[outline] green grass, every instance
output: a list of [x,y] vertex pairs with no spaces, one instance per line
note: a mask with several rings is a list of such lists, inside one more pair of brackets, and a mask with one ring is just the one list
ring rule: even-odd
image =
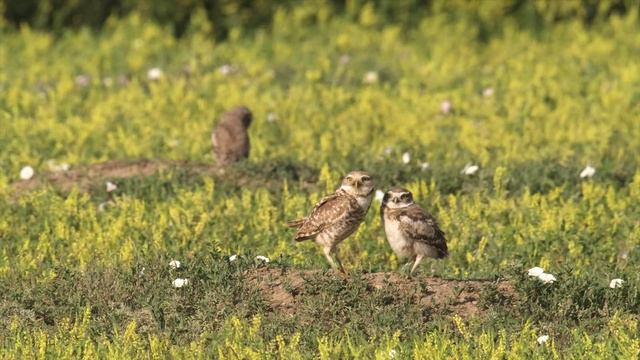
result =
[[[488,38],[470,22],[453,22],[444,14],[432,14],[413,29],[365,25],[334,15],[308,27],[302,10],[276,13],[272,27],[247,34],[237,28],[226,42],[214,43],[195,25],[181,38],[136,16],[110,20],[101,32],[67,32],[59,37],[26,28],[0,31],[0,340],[0,358],[64,357],[307,358],[389,358],[392,349],[398,358],[636,358],[640,352],[639,322],[640,155],[640,35],[637,11],[586,27],[568,20],[534,33],[508,22]],[[363,271],[394,271],[398,265],[380,229],[378,210],[374,205],[360,229],[340,247],[344,264],[352,271],[349,282],[325,272],[308,280],[309,294],[291,318],[272,311],[263,297],[241,274],[256,268],[255,255],[269,256],[273,269],[327,269],[325,260],[313,243],[294,244],[283,222],[304,214],[323,194],[336,188],[343,173],[354,168],[370,170],[381,190],[397,184],[412,189],[418,202],[434,214],[446,232],[451,255],[446,261],[425,263],[421,274],[460,279],[474,278],[505,279],[514,285],[516,297],[508,302],[491,286],[480,294],[481,316],[463,318],[414,303],[390,289],[373,290],[360,278]],[[118,180],[113,202],[101,212],[98,205],[110,198],[100,181],[87,192],[62,192],[48,185],[16,197],[12,188],[23,165],[34,166],[37,177],[46,171],[49,158],[77,167],[107,160],[154,158],[213,163],[208,133],[223,110],[241,102],[254,110],[251,159],[216,177],[177,168],[148,177]],[[544,284],[525,276],[528,268],[540,265],[557,277],[556,284]],[[160,81],[148,81],[146,71],[156,66],[164,71]],[[595,177],[580,180],[579,173],[589,163],[597,169]],[[459,173],[467,162],[481,166],[473,177]],[[176,277],[189,278],[190,284],[177,290],[170,285]],[[362,80],[369,70],[379,73],[379,81],[369,85]],[[73,80],[83,73],[92,78],[85,88]],[[607,287],[613,277],[626,280],[621,289]],[[439,104],[448,99],[454,111],[443,115]],[[169,260],[180,259],[186,267],[171,271]],[[233,74],[221,75],[220,66],[234,64]],[[535,341],[544,333],[551,337],[544,346]],[[409,165],[400,161],[404,151],[412,155]],[[230,254],[240,254],[239,262],[229,263]],[[482,96],[488,86],[494,95]]]

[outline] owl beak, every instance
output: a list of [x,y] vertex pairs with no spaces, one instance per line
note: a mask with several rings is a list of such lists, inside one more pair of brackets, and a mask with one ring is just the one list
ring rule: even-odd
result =
[[360,180],[356,180],[354,183],[356,189],[358,189],[362,186],[362,182]]

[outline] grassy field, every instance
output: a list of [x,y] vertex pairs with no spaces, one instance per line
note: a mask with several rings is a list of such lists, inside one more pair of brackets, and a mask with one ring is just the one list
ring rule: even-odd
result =
[[[470,23],[451,21],[445,14],[429,16],[411,30],[377,24],[373,13],[363,12],[358,21],[324,14],[322,7],[276,12],[271,28],[248,32],[236,27],[225,42],[213,42],[201,13],[196,15],[183,37],[175,38],[170,31],[134,15],[109,21],[101,31],[68,31],[58,36],[25,28],[0,32],[0,358],[167,358],[460,358],[637,358],[640,354],[640,62],[640,28],[637,11],[587,27],[577,21],[568,21],[533,32],[508,22],[489,38]],[[448,236],[449,259],[424,263],[417,279],[392,281],[399,264],[383,236],[376,202],[359,230],[340,247],[348,278],[332,274],[319,250],[309,242],[296,244],[283,222],[303,215],[322,195],[335,189],[344,173],[357,168],[371,171],[380,190],[399,184],[412,190],[418,202],[435,215]],[[251,159],[222,172],[206,170],[213,162],[209,133],[222,112],[235,104],[245,104],[253,110]],[[78,177],[103,161],[123,162],[157,158],[169,165],[152,174],[99,172],[81,186],[62,186],[50,180],[51,163],[68,163]],[[483,280],[475,291],[474,313],[461,312],[455,303],[432,305],[414,299],[428,292],[427,277],[463,281],[450,289],[461,294],[466,280]],[[281,284],[296,300],[290,310],[275,309],[265,294],[265,279],[287,273],[299,274],[303,287]],[[32,165],[38,185],[23,192],[20,170]],[[536,265],[558,278],[549,285],[526,275]],[[386,279],[383,286],[371,287],[373,272]],[[480,166],[473,176],[461,172],[467,163]],[[586,165],[596,169],[593,177],[579,177]],[[625,280],[620,289],[608,287],[614,277]],[[177,277],[190,280],[180,289],[171,285]],[[104,182],[112,181],[118,189],[108,194]],[[173,258],[182,261],[178,270],[168,266]],[[267,264],[255,259],[258,254],[271,259]]]

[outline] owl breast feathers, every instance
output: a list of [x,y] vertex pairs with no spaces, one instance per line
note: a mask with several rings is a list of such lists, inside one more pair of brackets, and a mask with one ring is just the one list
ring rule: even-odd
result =
[[448,257],[448,249],[444,232],[439,227],[434,218],[417,205],[413,204],[406,207],[394,209],[385,209],[383,216],[383,223],[386,228],[386,221],[394,222],[402,236],[409,241],[423,244],[428,246],[435,252],[433,257],[440,258]]

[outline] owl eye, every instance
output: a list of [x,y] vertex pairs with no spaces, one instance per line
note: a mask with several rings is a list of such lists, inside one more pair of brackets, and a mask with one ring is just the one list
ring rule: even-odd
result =
[[350,176],[347,176],[346,179],[348,182],[352,182],[353,180],[354,179]]
[[400,198],[403,200],[405,200],[409,199],[409,194],[407,193],[403,193]]
[[362,180],[365,181],[369,181],[371,180],[370,176],[366,176],[366,175],[362,177]]

